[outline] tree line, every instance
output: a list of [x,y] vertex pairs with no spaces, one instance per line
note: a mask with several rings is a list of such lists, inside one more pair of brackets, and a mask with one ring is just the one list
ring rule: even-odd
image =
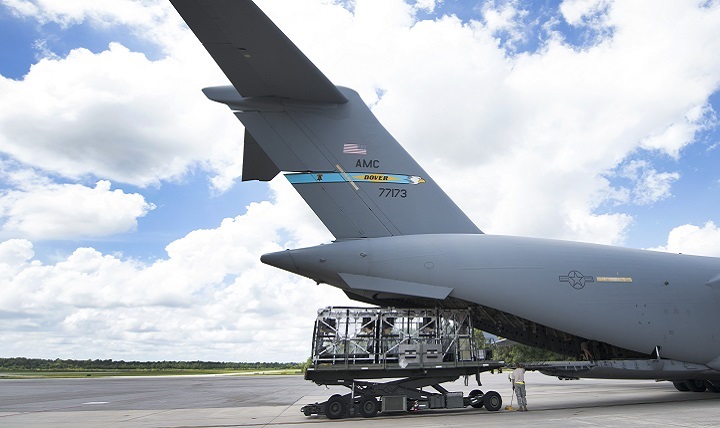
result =
[[19,371],[23,370],[36,371],[98,371],[121,370],[155,371],[170,370],[272,370],[301,369],[303,363],[257,362],[219,362],[197,361],[152,361],[148,362],[136,361],[128,361],[108,359],[103,360],[99,359],[78,360],[70,359],[42,359],[17,357],[15,358],[0,358],[0,370],[9,371]]

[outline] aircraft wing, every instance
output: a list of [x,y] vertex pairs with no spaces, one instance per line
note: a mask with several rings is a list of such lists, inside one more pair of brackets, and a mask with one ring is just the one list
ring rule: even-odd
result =
[[302,101],[338,103],[344,103],[348,100],[257,6],[251,0],[170,0],[173,5],[219,66],[242,97],[264,96],[286,98]]

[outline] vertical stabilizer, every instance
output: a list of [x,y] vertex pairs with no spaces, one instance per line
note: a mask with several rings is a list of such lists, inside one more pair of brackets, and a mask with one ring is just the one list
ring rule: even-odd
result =
[[246,144],[256,142],[278,170],[290,172],[286,177],[337,239],[435,233],[481,233],[478,229],[377,120],[356,92],[345,88],[338,88],[349,101],[341,104],[297,103],[275,100],[243,99],[234,105],[230,104],[252,138]]
[[246,127],[244,180],[270,180],[280,171],[288,172],[287,178],[337,239],[437,233],[482,233],[400,145],[377,120],[355,91],[334,86],[270,20],[251,0],[170,0],[230,80],[234,86],[207,88],[203,90],[210,99],[227,104]]

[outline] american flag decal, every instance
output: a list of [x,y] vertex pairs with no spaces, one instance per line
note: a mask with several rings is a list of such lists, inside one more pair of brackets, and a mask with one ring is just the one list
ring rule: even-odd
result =
[[343,145],[343,153],[347,154],[360,155],[366,155],[367,153],[367,145],[362,144],[348,143]]

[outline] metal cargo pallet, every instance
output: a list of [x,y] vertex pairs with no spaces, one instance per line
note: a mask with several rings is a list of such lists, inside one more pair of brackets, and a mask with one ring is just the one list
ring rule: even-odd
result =
[[[483,407],[492,411],[499,410],[502,405],[501,395],[493,391],[484,393],[478,388],[465,397],[462,392],[450,392],[439,384],[467,377],[474,376],[480,387],[480,373],[502,368],[505,362],[490,360],[490,351],[479,348],[475,342],[471,314],[468,310],[448,309],[413,309],[330,307],[318,311],[313,336],[312,362],[305,375],[306,379],[321,385],[344,385],[351,391],[344,395],[335,394],[324,402],[302,406],[304,415],[323,414],[332,419],[358,415],[371,418],[379,412],[400,412],[442,408]],[[376,380],[389,378],[394,380],[382,382]],[[422,389],[432,387],[435,392]]]

